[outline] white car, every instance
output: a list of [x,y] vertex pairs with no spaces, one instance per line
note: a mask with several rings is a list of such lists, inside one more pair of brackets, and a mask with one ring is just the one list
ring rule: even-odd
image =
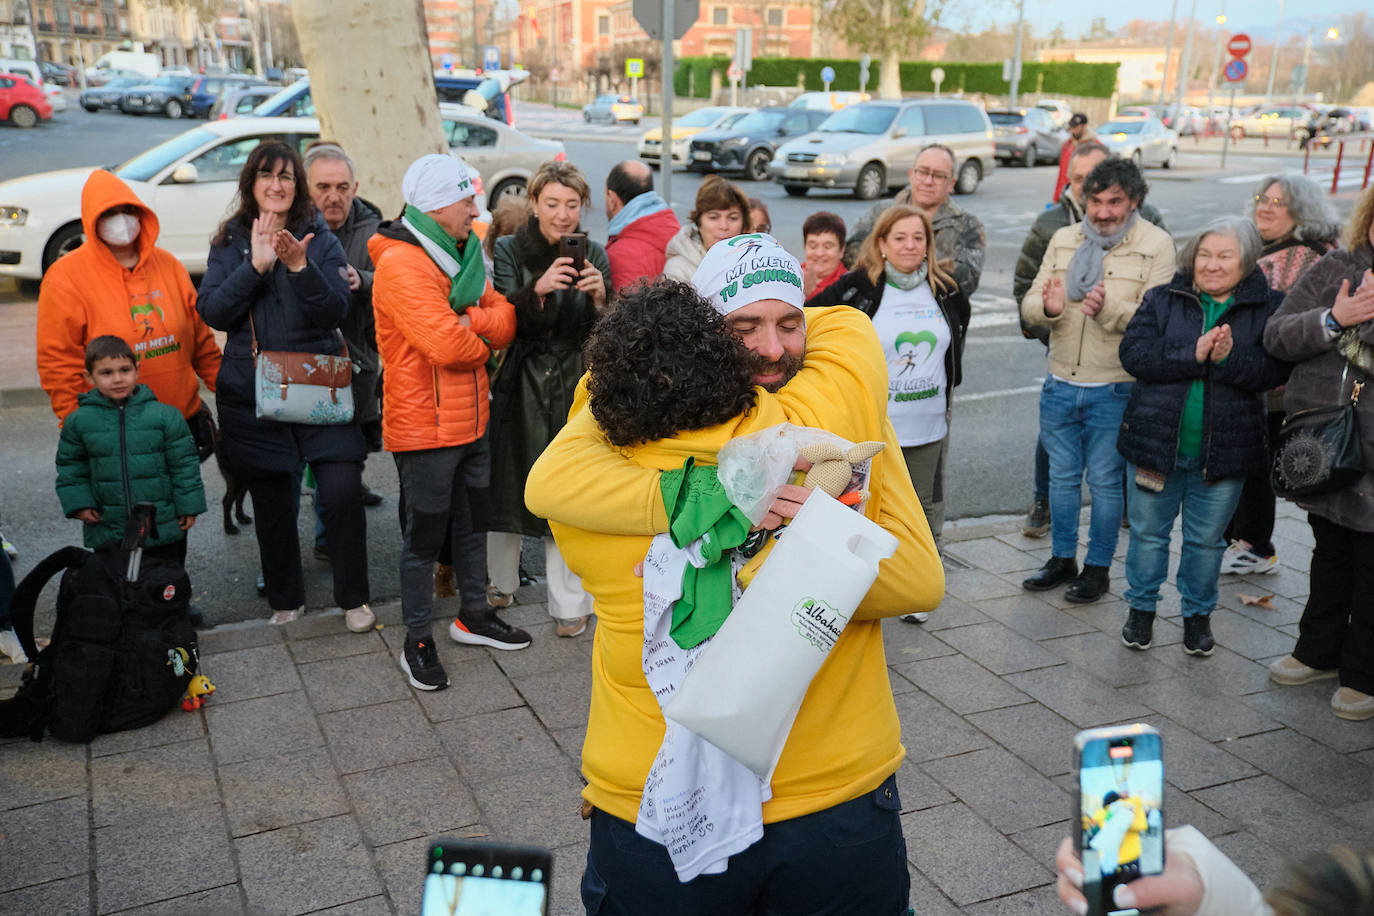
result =
[[1139,167],[1161,166],[1167,169],[1173,168],[1177,163],[1178,135],[1155,117],[1118,117],[1096,127],[1097,139],[1114,154],[1131,160]]
[[[112,169],[159,218],[160,225],[158,245],[174,254],[193,275],[205,272],[210,238],[233,204],[239,174],[252,149],[265,140],[278,140],[301,150],[319,137],[319,124],[315,118],[240,118],[206,123],[166,141]],[[52,262],[85,241],[81,218],[81,192],[93,166],[34,174],[0,183],[0,275],[22,280],[39,280]],[[461,155],[478,159],[466,146],[455,144]],[[485,212],[486,198],[479,192],[478,205]],[[445,115],[445,129],[454,134]]]
[[563,142],[533,138],[501,121],[489,117],[475,108],[457,103],[440,103],[439,108],[449,144],[469,164],[478,170],[487,191],[487,199],[494,205],[507,195],[524,197],[528,178],[545,162],[567,158]]

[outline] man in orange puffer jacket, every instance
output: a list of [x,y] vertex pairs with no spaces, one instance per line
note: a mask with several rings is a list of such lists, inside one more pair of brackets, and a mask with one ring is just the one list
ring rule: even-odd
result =
[[383,223],[367,245],[374,265],[373,296],[378,349],[385,369],[384,445],[394,456],[400,481],[402,527],[401,592],[406,641],[398,662],[413,687],[438,691],[449,685],[432,639],[433,568],[451,526],[454,563],[460,586],[461,606],[448,632],[455,641],[507,649],[525,648],[530,635],[501,621],[486,601],[486,520],[489,515],[490,450],[487,435],[489,408],[488,359],[514,339],[515,308],[487,282],[479,244],[470,231],[476,215],[474,173],[458,157],[436,154],[421,157],[408,168],[401,187],[406,205],[402,217]]

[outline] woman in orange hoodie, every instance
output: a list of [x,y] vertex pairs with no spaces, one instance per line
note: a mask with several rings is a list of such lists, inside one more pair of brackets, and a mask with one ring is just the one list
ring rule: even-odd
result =
[[193,419],[205,409],[198,392],[201,379],[213,392],[222,356],[211,331],[195,309],[196,291],[185,268],[169,252],[157,247],[159,220],[121,179],[102,169],[92,173],[82,191],[82,221],[86,242],[50,266],[40,287],[36,348],[38,377],[60,422],[76,409],[78,396],[92,387],[83,379],[85,346],[90,339],[106,334],[124,338],[139,358],[139,381],[149,387],[160,402],[176,407],[190,424],[200,447],[204,431]]

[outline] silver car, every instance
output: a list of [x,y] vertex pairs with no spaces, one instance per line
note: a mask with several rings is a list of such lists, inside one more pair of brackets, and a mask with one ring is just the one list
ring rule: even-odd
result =
[[494,209],[503,195],[526,196],[526,181],[543,162],[565,158],[565,146],[559,141],[535,139],[502,122],[488,117],[471,107],[453,103],[440,103],[439,108],[443,125],[450,147],[480,173],[490,207]]
[[973,193],[982,179],[996,168],[992,128],[982,108],[964,100],[913,100],[872,101],[850,106],[828,117],[815,131],[780,145],[767,171],[789,195],[804,196],[810,188],[851,188],[858,199],[873,199],[908,183],[908,172],[922,148],[936,142],[950,147],[956,154],[956,193]]
[[1177,162],[1178,135],[1166,126],[1155,116],[1135,118],[1117,118],[1102,124],[1097,130],[1097,139],[1113,153],[1122,157],[1131,159],[1138,167],[1155,166],[1173,168]]

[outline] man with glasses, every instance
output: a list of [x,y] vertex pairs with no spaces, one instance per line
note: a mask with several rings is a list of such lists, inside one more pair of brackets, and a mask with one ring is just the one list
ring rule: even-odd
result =
[[952,264],[952,273],[961,293],[970,298],[979,286],[986,250],[986,237],[981,221],[952,203],[949,199],[955,185],[957,158],[950,148],[941,144],[932,144],[922,149],[909,173],[910,185],[890,200],[877,203],[854,226],[846,243],[845,262],[853,264],[863,241],[871,232],[880,214],[892,205],[909,205],[923,211],[930,220],[935,234],[935,251],[937,259]]

